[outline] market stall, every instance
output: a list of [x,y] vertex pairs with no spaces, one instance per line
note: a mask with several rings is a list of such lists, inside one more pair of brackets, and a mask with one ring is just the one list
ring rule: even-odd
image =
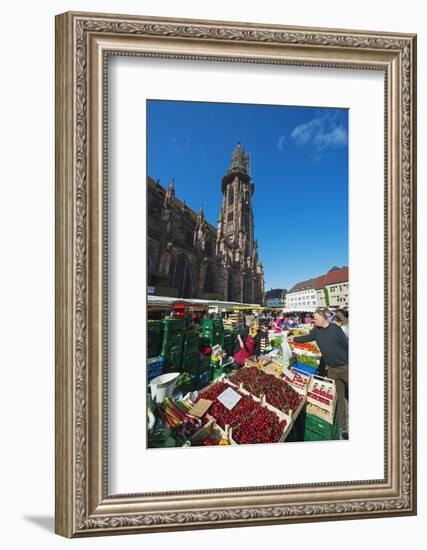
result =
[[[288,331],[268,331],[262,356],[248,358],[244,366],[237,369],[233,359],[233,351],[236,345],[242,311],[242,305],[230,304],[221,314],[204,316],[195,323],[181,316],[171,315],[148,321],[147,369],[148,447],[179,447],[275,443],[291,441],[338,439],[335,421],[336,392],[333,381],[321,378],[316,375],[320,352],[314,344],[289,343],[287,337]],[[306,334],[310,327],[301,325],[292,330],[298,334]],[[187,304],[187,313],[195,311],[192,304]],[[209,304],[203,304],[204,310],[208,314]],[[245,314],[251,310],[247,305]]]

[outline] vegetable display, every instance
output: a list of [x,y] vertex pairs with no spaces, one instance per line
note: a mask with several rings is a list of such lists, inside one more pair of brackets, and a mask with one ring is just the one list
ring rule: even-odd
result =
[[215,418],[219,426],[223,429],[228,425],[232,428],[232,437],[236,443],[241,444],[273,443],[279,442],[287,423],[286,420],[280,420],[276,414],[256,401],[249,395],[243,395],[239,402],[230,410],[225,407],[217,398],[223,391],[230,387],[227,383],[216,382],[204,391],[198,396],[214,401],[209,411],[209,415]]
[[273,375],[267,374],[257,368],[251,367],[245,367],[235,372],[230,379],[235,385],[243,384],[243,388],[257,397],[264,395],[268,403],[287,414],[291,411],[295,411],[298,407],[302,399],[302,396],[282,380]]
[[190,373],[186,372],[182,372],[177,379],[176,383],[176,387],[180,387],[186,384],[187,384],[193,380],[193,376]]
[[316,367],[318,367],[319,361],[315,358],[309,357],[304,355],[300,355],[298,358],[298,362],[311,366]]
[[292,347],[306,351],[313,353],[318,355],[320,352],[319,353],[319,348],[317,346],[310,342],[296,342],[294,341],[290,343]]
[[190,401],[183,400],[175,402],[172,398],[166,398],[163,402],[158,404],[158,414],[161,419],[169,429],[173,430],[173,435],[177,440],[177,446],[181,445],[201,427],[201,419],[187,415],[188,411],[193,405]]

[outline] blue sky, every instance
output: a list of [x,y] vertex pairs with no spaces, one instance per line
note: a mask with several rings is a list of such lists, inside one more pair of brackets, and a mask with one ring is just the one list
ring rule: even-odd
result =
[[258,241],[260,259],[264,267],[266,290],[273,288],[289,288],[299,281],[322,274],[334,265],[348,265],[348,113],[347,109],[169,101],[148,100],[147,104],[148,174],[165,186],[174,178],[177,197],[197,211],[202,203],[207,220],[216,226],[222,199],[221,179],[229,168],[232,152],[238,141],[251,156],[251,175],[255,185],[253,200],[255,227],[255,237]]

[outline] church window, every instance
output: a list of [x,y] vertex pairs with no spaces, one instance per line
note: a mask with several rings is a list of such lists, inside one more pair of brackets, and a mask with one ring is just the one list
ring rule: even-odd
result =
[[184,243],[188,246],[193,246],[193,233],[192,231],[188,229],[184,229]]
[[230,211],[228,214],[227,221],[229,222],[233,221],[233,211]]
[[212,247],[212,241],[208,239],[205,243],[205,252],[207,256],[211,257],[213,252]]
[[191,275],[189,263],[186,257],[182,253],[173,261],[171,265],[170,272],[171,281],[170,283],[172,288],[176,288],[178,291],[178,297],[182,298],[186,298],[191,297]]
[[228,191],[228,204],[231,205],[233,204],[234,200],[234,194],[233,187],[231,186],[229,186]]
[[214,291],[214,279],[212,271],[211,266],[209,265],[206,271],[204,286],[204,292],[207,293],[213,293]]

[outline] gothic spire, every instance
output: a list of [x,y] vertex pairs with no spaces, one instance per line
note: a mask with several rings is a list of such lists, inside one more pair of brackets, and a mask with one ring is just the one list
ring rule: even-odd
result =
[[174,185],[175,181],[173,177],[166,191],[165,199],[164,202],[164,206],[167,207],[171,201],[175,196],[175,190]]
[[242,172],[249,176],[249,154],[245,152],[239,141],[238,141],[236,146],[232,154],[232,158],[230,166],[228,172],[232,172],[237,171]]

